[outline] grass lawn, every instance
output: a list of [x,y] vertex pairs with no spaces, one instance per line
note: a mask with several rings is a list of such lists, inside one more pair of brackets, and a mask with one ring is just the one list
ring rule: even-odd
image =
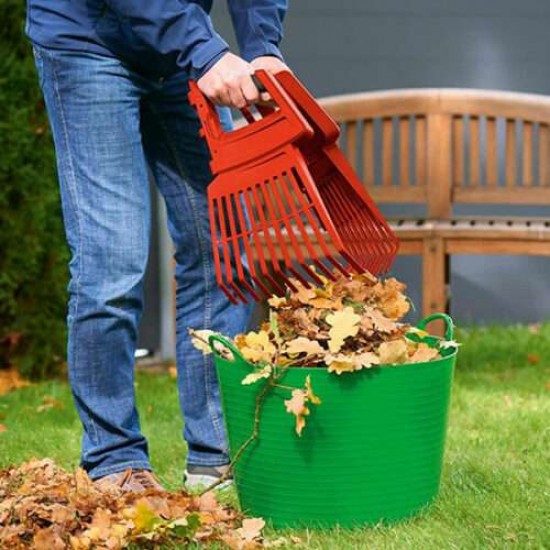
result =
[[[352,530],[310,531],[292,531],[304,540],[300,548],[317,549],[411,549],[425,550],[458,549],[550,548],[550,324],[546,324],[537,331],[519,327],[460,330],[457,339],[462,342],[453,390],[451,415],[440,498],[419,517],[394,526]],[[78,462],[80,430],[67,385],[59,382],[49,382],[14,391],[0,398],[0,422],[8,429],[0,434],[0,467],[22,462],[32,457],[50,457],[66,468],[74,468]],[[153,465],[162,480],[172,488],[179,487],[184,463],[185,449],[180,436],[182,425],[176,398],[175,381],[167,376],[139,373],[137,380],[137,389],[143,429],[149,440]],[[225,498],[236,501],[231,491]],[[280,536],[268,530],[267,535]]]

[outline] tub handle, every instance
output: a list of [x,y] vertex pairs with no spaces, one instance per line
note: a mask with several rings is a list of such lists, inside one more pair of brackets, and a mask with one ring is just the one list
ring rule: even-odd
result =
[[[235,361],[239,360],[240,361],[247,362],[243,356],[238,348],[229,340],[219,335],[214,334],[209,336],[208,341],[213,354],[225,360]],[[232,358],[229,358],[223,354],[223,353],[220,349],[220,347],[232,356]]]
[[419,322],[417,326],[420,330],[425,330],[426,326],[431,322],[435,320],[440,320],[444,322],[445,328],[445,340],[450,341],[454,340],[454,325],[453,321],[450,316],[444,313],[435,313],[426,317]]

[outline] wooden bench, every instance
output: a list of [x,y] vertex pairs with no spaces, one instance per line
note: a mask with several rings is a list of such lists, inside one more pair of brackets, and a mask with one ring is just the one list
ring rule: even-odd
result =
[[389,218],[401,242],[400,254],[417,254],[422,256],[423,315],[448,310],[450,294],[449,283],[449,258],[457,254],[550,255],[550,208],[545,218],[494,216],[458,216],[457,205],[483,205],[489,212],[493,205],[521,208],[528,206],[550,206],[550,97],[526,94],[464,89],[415,89],[361,93],[324,98],[321,103],[342,127],[341,145],[349,160],[359,173],[369,192],[378,204],[412,204],[425,209],[422,215]]

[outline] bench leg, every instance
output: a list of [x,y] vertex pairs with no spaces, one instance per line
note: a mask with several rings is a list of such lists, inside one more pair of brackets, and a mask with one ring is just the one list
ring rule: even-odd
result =
[[[422,262],[423,276],[423,315],[426,316],[436,312],[448,312],[447,285],[449,278],[449,257],[446,255],[444,242],[443,238],[431,237],[424,240]],[[443,323],[435,322],[430,328],[430,331],[442,337],[444,329]]]

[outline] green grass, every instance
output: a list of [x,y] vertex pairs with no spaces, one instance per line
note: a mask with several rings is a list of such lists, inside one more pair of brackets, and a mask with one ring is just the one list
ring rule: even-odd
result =
[[[267,532],[275,537],[292,533],[302,537],[301,549],[412,549],[416,550],[465,549],[550,548],[550,324],[545,324],[537,334],[524,327],[497,327],[461,330],[457,338],[462,342],[453,390],[451,413],[440,498],[420,516],[394,526],[352,530]],[[33,456],[50,457],[66,468],[77,466],[80,441],[80,426],[73,408],[68,386],[59,382],[50,382],[18,390],[0,398],[0,423],[8,428],[0,434],[0,467],[24,461]],[[137,380],[137,390],[144,432],[149,440],[153,465],[162,480],[173,489],[179,486],[184,463],[185,449],[181,439],[182,424],[176,398],[175,381],[166,376],[139,373]],[[40,412],[39,407],[48,396],[60,402],[56,406]],[[230,493],[225,498],[235,502],[235,495]]]

